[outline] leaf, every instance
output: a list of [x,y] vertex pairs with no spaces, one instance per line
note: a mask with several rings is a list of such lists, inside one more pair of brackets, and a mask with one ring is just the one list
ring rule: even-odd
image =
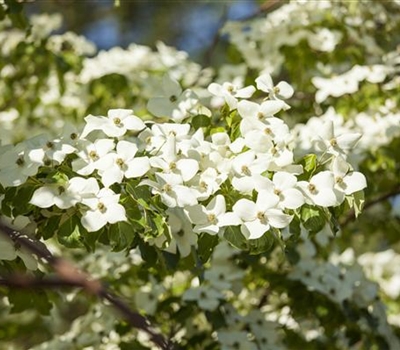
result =
[[81,241],[80,226],[80,222],[78,217],[74,215],[65,220],[58,230],[57,235],[58,241],[63,245],[69,248],[76,248],[84,246]]
[[49,218],[49,219],[45,221],[44,225],[39,227],[39,232],[42,238],[46,240],[54,236],[59,226],[61,218],[62,217],[58,215],[54,215]]
[[218,244],[219,240],[218,236],[216,235],[212,235],[205,233],[204,233],[199,237],[198,242],[198,255],[202,263],[206,263],[209,259],[213,251],[214,247]]
[[112,247],[113,251],[121,251],[125,249],[130,248],[134,239],[135,235],[135,231],[131,224],[122,221],[109,226],[108,235],[109,241]]
[[324,227],[326,223],[324,212],[319,208],[317,207],[313,207],[308,205],[304,205],[301,210],[301,217],[303,224],[303,225],[311,234],[315,234],[321,231]]
[[309,154],[305,156],[304,156],[300,163],[303,167],[304,173],[299,176],[299,180],[308,180],[311,178],[315,171],[317,167],[317,156],[314,154]]
[[364,193],[365,192],[361,190],[354,193],[350,196],[347,196],[346,198],[348,202],[350,207],[353,208],[355,218],[357,218],[360,214],[361,213],[365,203]]
[[8,15],[11,20],[13,25],[18,28],[21,29],[27,29],[28,27],[28,21],[24,13],[23,12],[23,7],[22,3],[18,2],[15,0],[5,0],[5,4],[7,5],[8,9],[6,10],[6,14]]
[[275,239],[274,235],[271,231],[267,231],[264,235],[257,239],[253,239],[248,241],[249,249],[249,253],[254,255],[262,253],[269,251],[274,247]]
[[151,209],[148,203],[150,203],[152,196],[150,189],[148,186],[138,186],[138,181],[133,181],[128,183],[126,187],[126,191],[144,208],[149,210]]
[[248,245],[248,241],[241,232],[239,226],[228,226],[225,231],[224,236],[225,239],[236,248],[247,251],[249,247]]
[[211,118],[203,114],[200,114],[193,117],[191,123],[194,129],[196,129],[196,130],[202,127],[206,127],[210,125],[211,123]]

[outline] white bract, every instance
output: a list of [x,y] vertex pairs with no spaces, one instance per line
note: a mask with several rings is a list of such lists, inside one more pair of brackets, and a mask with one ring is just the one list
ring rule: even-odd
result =
[[85,128],[84,128],[80,137],[84,138],[92,132],[92,131],[99,130],[103,131],[107,136],[112,137],[119,137],[124,135],[128,130],[130,131],[139,132],[145,128],[145,124],[141,119],[134,115],[132,110],[126,109],[110,109],[108,113],[107,117],[101,116],[96,116],[90,115],[85,118],[86,124]]
[[179,83],[174,79],[172,79],[168,74],[163,77],[163,95],[161,96],[151,98],[147,105],[148,110],[157,117],[168,117],[176,122],[180,122],[195,112],[195,107],[199,101],[197,95],[190,89],[183,91]]
[[246,199],[241,199],[234,204],[232,213],[242,220],[241,231],[244,236],[249,239],[257,239],[264,235],[271,227],[276,228],[283,228],[289,225],[293,217],[285,213],[277,207],[280,198],[269,196],[269,192],[263,191],[259,191],[256,202]]
[[251,97],[256,90],[254,86],[248,86],[243,88],[228,82],[224,82],[222,85],[215,83],[209,84],[208,91],[213,95],[223,98],[229,107],[231,111],[237,108],[238,98],[246,99]]
[[225,199],[222,195],[218,195],[212,199],[209,204],[205,207],[199,204],[194,206],[188,206],[184,209],[191,222],[195,225],[193,229],[194,232],[199,233],[205,232],[212,235],[218,234],[222,232],[223,226],[235,224],[239,224],[239,222],[233,222],[230,216],[225,215],[226,210],[226,206]]
[[88,207],[88,210],[84,210],[81,220],[83,227],[89,232],[97,231],[108,223],[113,224],[118,222],[127,220],[125,209],[119,202],[120,195],[107,188],[102,188],[91,197],[85,198],[82,199],[82,203]]
[[85,179],[80,177],[74,177],[64,183],[57,183],[43,186],[35,191],[30,201],[30,203],[42,208],[48,208],[54,205],[61,209],[67,209],[79,203],[84,197],[95,193],[99,190],[97,182],[94,178]]
[[311,178],[309,182],[305,181],[299,181],[298,186],[302,191],[305,197],[306,204],[313,204],[325,207],[340,205],[340,201],[337,199],[335,189],[334,191],[335,181],[335,177],[333,172],[329,171],[322,171]]
[[116,152],[107,153],[107,154],[97,160],[96,166],[102,178],[102,183],[107,187],[108,187],[115,183],[121,183],[124,177],[129,178],[134,178],[143,176],[150,168],[150,166],[148,157],[135,157],[138,149],[135,143],[122,140],[117,143]]

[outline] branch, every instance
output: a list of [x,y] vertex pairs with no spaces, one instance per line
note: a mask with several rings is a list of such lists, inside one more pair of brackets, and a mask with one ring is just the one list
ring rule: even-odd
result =
[[6,279],[0,279],[0,285],[18,288],[41,287],[53,288],[68,287],[79,287],[89,294],[95,295],[101,299],[106,300],[125,317],[132,327],[139,329],[147,333],[150,337],[151,341],[163,350],[170,350],[174,348],[174,344],[167,340],[161,335],[152,330],[150,322],[143,316],[131,310],[129,306],[105,287],[99,280],[94,279],[89,275],[80,270],[67,260],[54,256],[46,247],[42,242],[34,240],[25,236],[21,236],[20,233],[12,229],[5,225],[0,220],[0,233],[14,241],[14,243],[26,249],[49,264],[57,274],[57,278],[40,279],[24,276],[16,275]]
[[[384,194],[376,198],[366,202],[362,210],[366,210],[371,207],[379,203],[389,199],[397,195],[400,195],[400,186],[399,186]],[[355,212],[353,208],[346,217],[340,222],[340,226],[344,227],[356,219]]]

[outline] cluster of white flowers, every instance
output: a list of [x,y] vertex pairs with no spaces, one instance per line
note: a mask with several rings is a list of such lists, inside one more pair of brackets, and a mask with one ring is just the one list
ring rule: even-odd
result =
[[[327,123],[314,141],[328,159],[329,163],[321,156],[321,160],[330,165],[329,170],[321,171],[308,180],[298,181],[297,176],[302,173],[302,167],[295,163],[293,152],[293,137],[286,124],[275,116],[279,111],[290,107],[281,99],[291,97],[293,90],[285,81],[274,86],[270,75],[263,75],[256,80],[257,88],[268,95],[268,99],[260,104],[246,100],[256,91],[254,85],[238,91],[229,82],[222,85],[212,84],[208,87],[212,94],[223,97],[232,111],[236,108],[240,119],[239,134],[233,141],[226,132],[217,132],[206,138],[201,128],[194,131],[189,124],[153,123],[148,126],[130,110],[118,109],[110,110],[107,117],[90,115],[85,118],[86,125],[80,135],[75,133],[53,140],[45,136],[39,136],[14,146],[8,145],[2,146],[0,172],[0,183],[5,187],[22,185],[29,177],[36,175],[40,167],[61,164],[67,155],[74,153],[77,157],[72,163],[72,170],[79,176],[65,177],[52,183],[45,183],[33,194],[30,203],[42,208],[48,208],[54,205],[61,209],[67,209],[80,204],[81,222],[87,231],[97,231],[106,224],[127,220],[124,207],[119,203],[120,196],[109,187],[116,183],[121,184],[125,179],[140,178],[140,186],[149,186],[168,209],[169,223],[175,222],[176,227],[188,227],[188,236],[193,223],[195,233],[222,234],[227,226],[240,225],[242,234],[249,239],[257,239],[271,229],[281,229],[287,227],[293,218],[293,212],[305,203],[325,207],[340,205],[346,197],[366,187],[365,177],[361,173],[353,171],[346,159],[347,152],[354,147],[361,134],[336,135],[333,123]],[[192,95],[188,89],[188,94],[170,97],[155,97],[149,101],[149,111],[162,111],[166,104],[171,103],[170,107],[165,109],[165,115],[171,119],[179,121],[191,116],[183,106],[191,105]],[[227,206],[226,199],[231,189],[224,193],[222,186],[230,183],[241,197]],[[177,95],[181,92],[178,82],[167,76],[164,81],[168,91],[173,90]],[[189,255],[190,245],[195,245],[195,239],[191,239],[189,246],[178,244],[181,255]],[[171,230],[179,236],[180,230]]]

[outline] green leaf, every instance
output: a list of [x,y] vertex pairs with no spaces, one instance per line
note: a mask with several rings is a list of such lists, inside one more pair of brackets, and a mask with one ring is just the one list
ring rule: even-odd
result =
[[214,127],[216,128],[212,128],[210,132],[210,136],[211,135],[218,133],[222,133],[220,132],[226,133],[226,129],[223,127]]
[[247,251],[249,247],[248,245],[248,241],[241,232],[239,226],[228,226],[225,231],[224,236],[225,239],[236,248]]
[[58,230],[57,235],[58,241],[63,245],[69,248],[76,248],[84,246],[81,241],[80,228],[80,222],[78,217],[74,215],[65,220]]
[[311,234],[315,234],[322,230],[326,223],[326,219],[323,210],[317,207],[310,206],[308,205],[304,205],[301,210],[301,217],[303,224],[303,225]]
[[29,203],[30,199],[31,199],[34,192],[37,188],[37,185],[33,185],[32,183],[25,183],[25,184],[17,189],[16,196],[16,202],[13,210],[13,214],[15,217],[19,215],[24,215],[31,211],[34,207],[33,205]]
[[8,15],[11,20],[13,25],[18,28],[21,29],[27,29],[28,27],[28,21],[24,13],[23,12],[23,4],[14,0],[5,0],[5,4],[7,5],[8,9],[6,10],[6,14]]
[[130,248],[135,237],[135,231],[131,224],[124,222],[118,222],[109,226],[108,235],[109,241],[112,247],[113,251],[121,251],[125,249]]
[[45,240],[50,238],[54,236],[58,229],[61,218],[62,217],[58,215],[54,215],[49,218],[49,219],[45,221],[44,225],[39,227],[39,232],[42,238],[46,239]]
[[196,129],[196,130],[202,127],[206,127],[210,125],[211,123],[211,118],[203,114],[200,114],[193,117],[191,123],[194,129]]
[[354,212],[354,216],[357,218],[362,211],[363,208],[365,203],[364,193],[365,192],[361,190],[352,194],[351,196],[347,196],[346,198],[350,207],[353,208]]
[[315,171],[317,167],[317,156],[314,154],[309,154],[305,156],[304,156],[300,163],[303,167],[304,173],[299,176],[299,180],[308,180],[311,178]]
[[138,181],[132,181],[128,183],[126,187],[126,191],[144,208],[149,210],[151,209],[148,203],[150,203],[152,196],[150,188],[147,186],[138,186]]
[[213,251],[214,247],[218,244],[219,240],[219,239],[217,235],[212,235],[205,233],[204,233],[199,237],[198,242],[198,256],[202,262],[202,263],[206,263],[209,259]]
[[249,249],[249,253],[254,255],[262,253],[269,251],[274,247],[275,239],[274,235],[273,235],[272,231],[267,231],[264,235],[257,239],[248,240]]

